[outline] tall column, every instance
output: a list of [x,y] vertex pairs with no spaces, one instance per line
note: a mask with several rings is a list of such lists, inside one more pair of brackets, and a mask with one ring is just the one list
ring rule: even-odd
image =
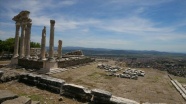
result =
[[17,58],[19,56],[18,52],[19,46],[19,37],[20,23],[18,22],[16,22],[16,27],[15,36],[15,40],[14,49],[14,53],[13,58]]
[[62,40],[59,40],[58,43],[58,59],[61,59],[62,57]]
[[53,55],[54,51],[54,30],[55,20],[50,20],[50,39],[49,44],[50,42],[49,51],[49,59],[50,61],[54,61],[54,53]]
[[32,23],[27,23],[27,27],[26,31],[25,42],[26,43],[25,46],[26,46],[25,53],[26,54],[25,58],[28,59],[30,58],[30,41],[31,29]]
[[21,23],[21,35],[20,48],[20,53],[19,58],[23,58],[25,56],[24,51],[24,47],[25,49],[24,45],[25,37],[25,27],[26,27],[25,23]]
[[45,25],[43,31],[42,29],[42,33],[41,46],[41,54],[40,59],[42,60],[46,60],[45,56],[45,52],[46,48],[45,49],[46,39],[46,28]]

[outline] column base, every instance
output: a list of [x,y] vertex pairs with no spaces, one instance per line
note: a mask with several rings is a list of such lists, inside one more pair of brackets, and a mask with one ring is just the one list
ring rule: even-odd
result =
[[53,58],[48,58],[48,61],[52,62],[56,62],[55,58],[51,57]]
[[18,58],[19,57],[18,53],[17,55],[14,55],[13,58]]
[[46,61],[48,59],[44,58],[40,58],[39,61]]
[[12,58],[11,61],[10,65],[17,65],[18,63],[18,57],[16,58]]
[[26,59],[29,60],[30,58],[30,56],[23,57]]
[[50,70],[55,69],[59,68],[58,67],[58,62],[44,61],[43,62],[43,68],[42,68],[37,72],[42,74],[50,72]]

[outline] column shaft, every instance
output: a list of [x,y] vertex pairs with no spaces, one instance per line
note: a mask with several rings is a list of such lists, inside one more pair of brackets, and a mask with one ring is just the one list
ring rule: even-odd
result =
[[20,48],[20,53],[19,58],[23,58],[25,56],[24,51],[25,45],[24,47],[25,35],[25,24],[23,23],[21,23],[21,35]]
[[59,40],[58,43],[58,59],[61,59],[62,57],[62,40]]
[[25,44],[26,47],[26,50],[25,51],[26,57],[24,58],[29,59],[30,57],[30,41],[31,29],[32,23],[27,23],[27,27],[26,31],[27,29],[26,34],[26,39],[25,37],[26,41],[25,39],[26,46]]
[[45,51],[46,37],[46,29],[45,25],[43,31],[42,29],[42,33],[41,46],[41,58],[39,59],[44,60],[46,59],[45,56]]
[[50,42],[49,51],[49,60],[53,61],[54,59],[54,53],[53,55],[54,51],[54,30],[55,20],[50,20],[50,39],[49,44]]
[[16,23],[16,27],[15,36],[15,40],[14,49],[14,53],[13,58],[17,58],[19,56],[18,52],[19,48],[19,33],[20,27],[20,23]]

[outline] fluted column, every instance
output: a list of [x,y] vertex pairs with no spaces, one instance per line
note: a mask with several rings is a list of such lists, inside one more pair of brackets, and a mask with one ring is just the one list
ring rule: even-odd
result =
[[54,53],[53,55],[54,51],[54,30],[55,20],[50,20],[50,39],[49,44],[50,42],[49,51],[49,59],[50,61],[54,61]]
[[25,45],[24,47],[25,35],[25,30],[26,24],[25,23],[21,23],[21,34],[20,47],[20,53],[19,58],[23,58],[25,56],[24,51]]
[[25,41],[26,45],[25,43],[26,48],[25,46],[26,50],[25,48],[25,54],[26,54],[25,58],[28,59],[30,58],[30,41],[31,29],[32,23],[27,23],[27,27],[26,32]]
[[15,37],[14,49],[14,53],[13,58],[17,58],[19,56],[18,52],[19,46],[19,37],[20,23],[18,22],[16,22],[16,26]]
[[59,40],[58,43],[58,59],[61,59],[62,57],[62,40]]
[[46,39],[46,28],[45,25],[43,31],[42,29],[42,33],[41,46],[41,57],[40,55],[41,59],[40,57],[41,60],[46,60],[45,56],[45,52],[46,48],[45,49]]

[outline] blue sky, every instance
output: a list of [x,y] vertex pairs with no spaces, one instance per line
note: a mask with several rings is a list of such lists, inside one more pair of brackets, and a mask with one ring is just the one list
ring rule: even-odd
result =
[[30,17],[32,20],[31,41],[40,42],[41,38],[41,31],[45,25],[47,29],[47,38],[46,42],[48,46],[49,41],[50,25],[50,20],[52,19],[56,21],[55,26],[55,46],[57,46],[59,39],[63,41],[63,46],[77,46],[95,48],[123,49],[138,50],[152,50],[172,52],[182,52],[186,53],[186,0],[0,0],[0,39],[4,40],[10,37],[15,37],[15,22],[11,19],[22,10],[27,10],[31,12]]

